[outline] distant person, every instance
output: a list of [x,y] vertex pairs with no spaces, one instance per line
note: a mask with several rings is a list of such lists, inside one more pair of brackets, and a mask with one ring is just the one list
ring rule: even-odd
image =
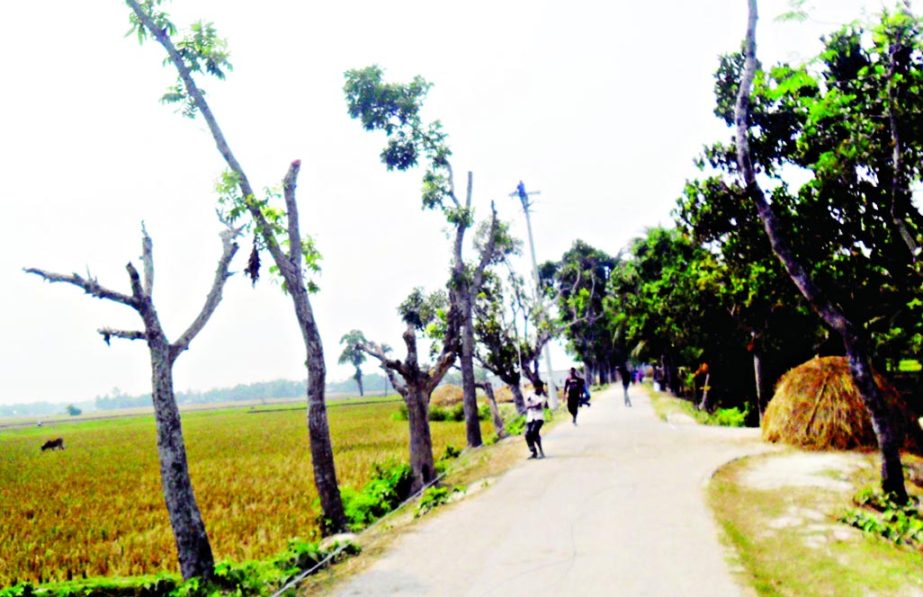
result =
[[632,405],[629,397],[628,388],[631,383],[631,374],[626,364],[624,363],[619,366],[619,374],[623,386],[624,394],[624,402],[625,406],[631,407]]
[[582,396],[584,394],[585,384],[584,380],[577,374],[576,369],[572,367],[568,376],[564,384],[564,391],[567,398],[567,407],[573,419],[573,425],[577,426],[577,415],[579,407],[579,403]]
[[526,407],[526,427],[525,438],[529,449],[531,453],[529,459],[544,458],[544,454],[541,441],[540,430],[544,422],[544,410],[547,397],[545,393],[543,384],[540,382],[536,384],[534,392],[528,396],[525,401]]
[[579,407],[586,406],[592,406],[590,401],[591,399],[591,395],[589,383],[584,382],[584,390],[579,402]]

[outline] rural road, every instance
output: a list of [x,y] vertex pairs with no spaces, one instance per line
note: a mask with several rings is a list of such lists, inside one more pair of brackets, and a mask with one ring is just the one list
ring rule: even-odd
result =
[[758,430],[701,427],[691,423],[664,423],[657,418],[643,389],[631,387],[634,408],[623,407],[621,386],[594,395],[593,407],[581,409],[577,428],[564,421],[544,437],[546,460],[526,461],[527,451],[523,441],[523,462],[504,474],[492,486],[406,531],[370,568],[337,588],[339,595],[526,595],[725,596],[751,594],[733,580],[718,538],[718,529],[705,502],[704,487],[712,472],[722,464],[742,455],[765,451],[757,439]]

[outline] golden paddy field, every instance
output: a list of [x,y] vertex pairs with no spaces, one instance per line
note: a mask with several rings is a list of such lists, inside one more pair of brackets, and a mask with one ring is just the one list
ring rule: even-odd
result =
[[[178,570],[172,536],[160,486],[153,416],[133,417],[0,431],[0,587],[27,580],[42,582],[87,576],[125,576]],[[270,556],[284,549],[290,537],[317,538],[315,498],[304,405],[263,409],[243,408],[183,413],[183,424],[193,484],[216,558],[239,561]],[[361,403],[356,399],[331,402],[328,413],[340,486],[360,487],[369,479],[374,464],[391,459],[407,460],[408,422],[391,419],[400,402]],[[464,422],[432,422],[431,427],[436,457],[450,444],[461,449],[465,443]],[[43,441],[63,436],[66,450],[40,452]]]

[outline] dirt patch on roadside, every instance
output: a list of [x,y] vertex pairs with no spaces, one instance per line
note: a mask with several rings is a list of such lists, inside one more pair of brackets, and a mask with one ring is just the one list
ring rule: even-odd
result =
[[837,452],[795,452],[759,460],[741,474],[741,482],[752,489],[761,490],[773,490],[787,487],[808,488],[816,488],[842,492],[854,491],[850,479],[853,473],[859,469],[867,466],[865,456],[857,453]]

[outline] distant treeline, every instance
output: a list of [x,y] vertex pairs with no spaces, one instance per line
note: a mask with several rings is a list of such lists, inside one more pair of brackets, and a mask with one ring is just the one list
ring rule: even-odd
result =
[[[307,385],[304,380],[289,380],[279,379],[271,381],[241,384],[226,388],[219,388],[203,391],[176,392],[177,404],[201,404],[242,401],[257,401],[261,400],[304,397]],[[95,403],[96,409],[105,410],[143,407],[152,405],[151,394],[129,395],[114,389],[109,395],[96,397]],[[374,373],[364,376],[366,392],[374,394],[385,392],[385,379],[381,374]],[[329,393],[358,393],[355,381],[351,379],[328,384],[325,390]]]

